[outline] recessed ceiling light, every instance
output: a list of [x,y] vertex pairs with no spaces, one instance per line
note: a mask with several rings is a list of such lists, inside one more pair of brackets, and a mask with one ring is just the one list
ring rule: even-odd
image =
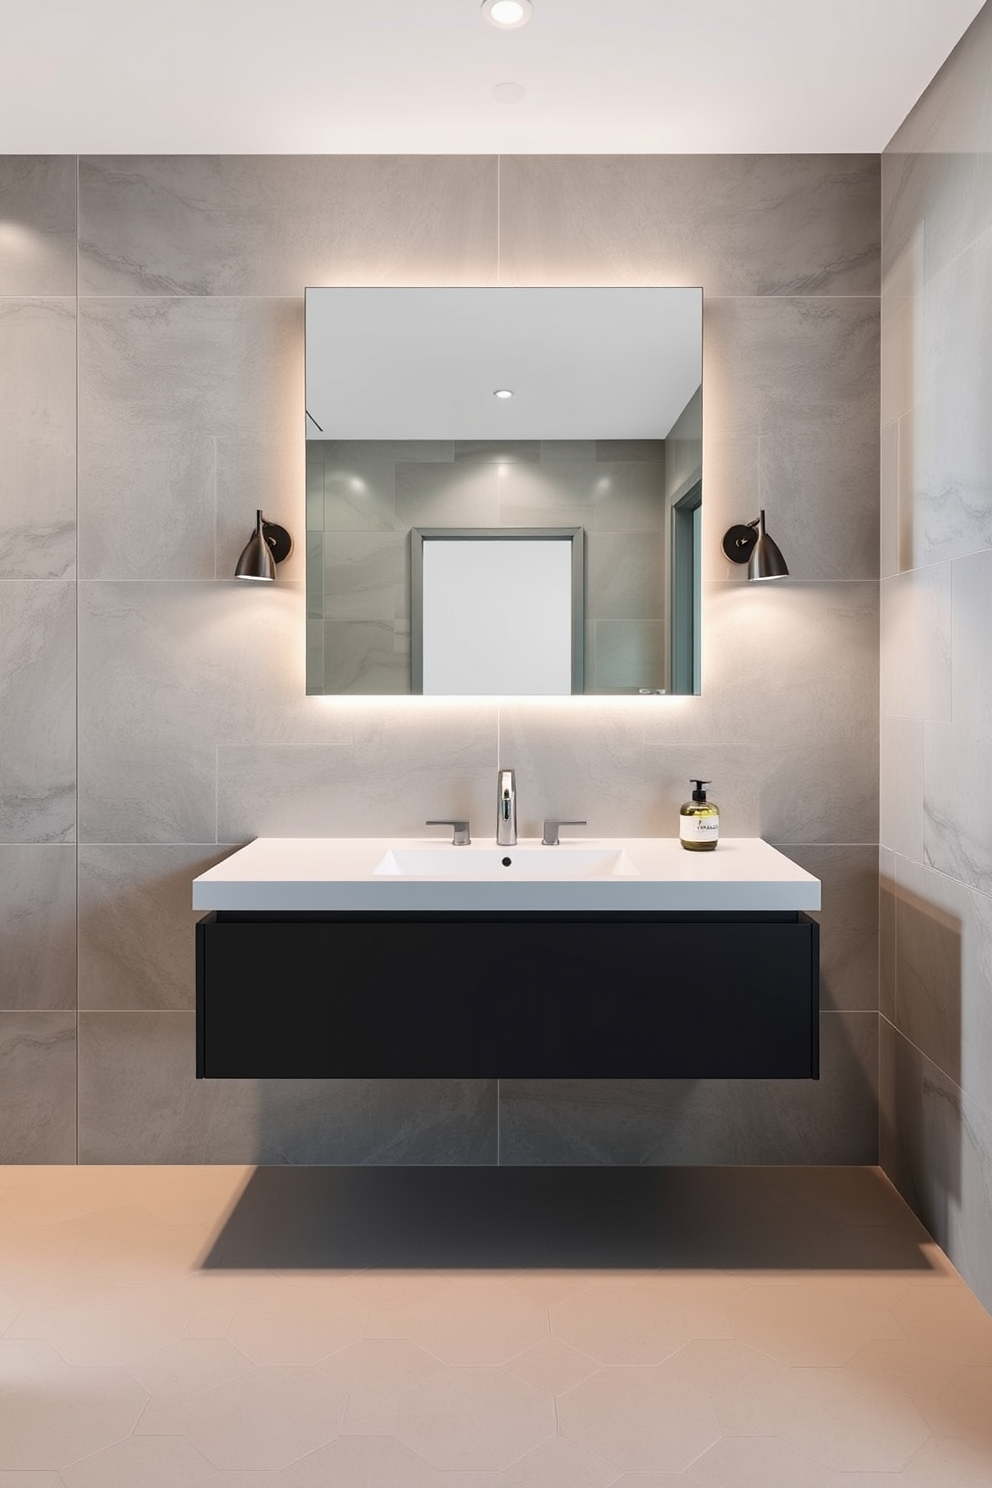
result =
[[512,390],[504,389],[499,389],[494,391],[494,397],[501,399],[509,399],[513,397],[513,393]]
[[514,29],[523,26],[530,20],[533,8],[530,0],[483,0],[482,13],[485,20],[501,29]]
[[504,82],[493,87],[492,96],[496,101],[503,104],[512,105],[521,101],[525,96],[525,90],[522,85],[514,82]]

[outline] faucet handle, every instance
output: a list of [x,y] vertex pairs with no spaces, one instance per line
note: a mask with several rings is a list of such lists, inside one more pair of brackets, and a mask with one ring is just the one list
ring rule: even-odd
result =
[[470,825],[468,820],[456,819],[430,819],[425,822],[426,825],[449,825],[453,828],[452,845],[469,845],[471,841],[469,829]]
[[586,825],[587,821],[583,819],[545,819],[543,831],[542,844],[550,846],[559,845],[559,828],[563,825]]

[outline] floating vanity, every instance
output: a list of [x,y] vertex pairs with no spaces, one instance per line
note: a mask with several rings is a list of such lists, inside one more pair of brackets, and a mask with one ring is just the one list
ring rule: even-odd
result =
[[807,913],[820,907],[819,881],[761,839],[724,839],[713,853],[686,853],[676,839],[579,839],[548,848],[535,840],[504,848],[485,841],[457,847],[436,839],[257,839],[193,881],[193,908],[207,912],[196,926],[197,1076],[215,1078],[817,1078],[819,927]]

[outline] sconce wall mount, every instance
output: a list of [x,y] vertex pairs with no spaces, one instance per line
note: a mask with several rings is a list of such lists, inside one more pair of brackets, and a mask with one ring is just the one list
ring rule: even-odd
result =
[[789,570],[781,551],[765,530],[765,513],[762,509],[758,518],[747,524],[738,524],[730,527],[724,535],[722,546],[726,557],[736,564],[748,563],[748,580],[769,580],[788,576]]
[[237,561],[234,578],[270,582],[276,578],[276,565],[282,562],[292,550],[292,540],[288,530],[278,524],[265,520],[261,510],[257,510],[255,529]]

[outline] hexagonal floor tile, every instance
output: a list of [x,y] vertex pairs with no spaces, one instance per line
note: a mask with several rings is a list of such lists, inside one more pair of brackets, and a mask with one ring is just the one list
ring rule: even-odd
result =
[[75,1367],[61,1362],[48,1373],[43,1388],[30,1387],[0,1394],[0,1469],[58,1469],[130,1435],[147,1401],[146,1393],[127,1371],[121,1368]]
[[841,1366],[873,1340],[905,1336],[890,1308],[873,1303],[870,1291],[855,1289],[848,1293],[840,1285],[820,1284],[815,1279],[757,1285],[729,1304],[728,1313],[734,1336],[791,1366]]
[[673,1360],[650,1368],[605,1368],[558,1399],[560,1431],[626,1472],[681,1471],[717,1441],[721,1434],[710,1399],[681,1378]]
[[217,1476],[215,1467],[189,1442],[181,1437],[130,1437],[61,1470],[65,1488],[137,1488],[214,1488]]
[[442,1293],[397,1314],[381,1314],[375,1322],[375,1333],[382,1337],[385,1331],[410,1338],[449,1365],[476,1365],[501,1364],[549,1336],[547,1309],[500,1281],[456,1278]]
[[433,1466],[446,1471],[501,1471],[555,1433],[554,1405],[551,1397],[505,1369],[486,1366],[445,1370],[425,1380],[404,1393],[398,1410],[396,1436]]
[[659,1364],[689,1342],[693,1336],[683,1312],[671,1295],[657,1296],[636,1284],[622,1285],[595,1283],[586,1290],[554,1306],[551,1310],[552,1336],[604,1364],[628,1366]]

